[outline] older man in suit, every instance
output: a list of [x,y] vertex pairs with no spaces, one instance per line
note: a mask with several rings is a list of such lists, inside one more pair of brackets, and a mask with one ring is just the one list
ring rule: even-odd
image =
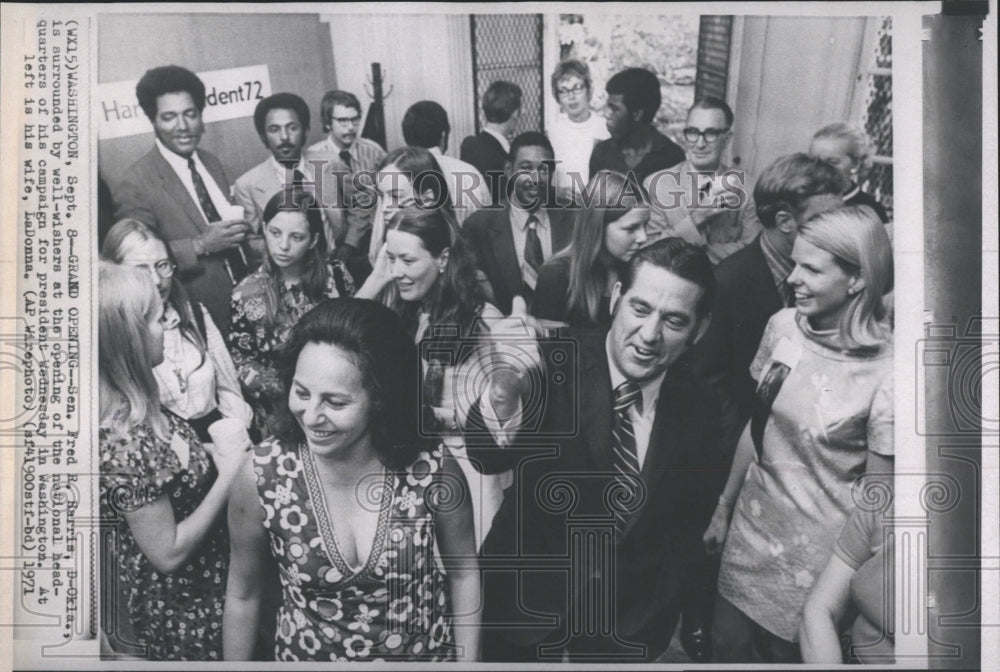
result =
[[485,660],[510,662],[559,661],[566,652],[572,662],[652,662],[667,649],[679,617],[683,587],[696,573],[702,535],[729,469],[719,450],[717,436],[718,403],[713,392],[677,360],[707,329],[716,285],[711,265],[702,250],[673,237],[643,249],[634,257],[612,296],[613,321],[609,331],[567,331],[567,338],[543,343],[537,361],[545,361],[543,375],[532,375],[530,345],[521,344],[502,364],[523,377],[513,385],[496,385],[473,406],[466,431],[470,458],[487,473],[515,468],[515,482],[506,495],[481,552],[484,581],[483,646]]
[[505,169],[508,180],[508,202],[506,207],[483,209],[473,213],[465,222],[463,232],[475,252],[480,270],[484,272],[492,286],[497,307],[509,314],[515,295],[529,299],[534,290],[539,267],[553,254],[569,244],[572,232],[572,219],[569,210],[557,207],[551,185],[553,157],[552,145],[542,133],[526,132],[514,139]]
[[467,137],[462,141],[460,149],[460,159],[473,165],[486,178],[494,205],[502,204],[506,193],[506,175],[504,169],[505,163],[510,152],[510,141],[521,110],[522,91],[515,83],[499,80],[490,84],[483,96],[482,105],[485,121],[483,128],[477,135]]
[[650,195],[650,220],[646,231],[652,240],[661,237],[677,236],[704,247],[712,262],[716,263],[750,243],[762,230],[749,195],[744,171],[733,170],[721,162],[731,136],[734,116],[729,104],[718,98],[707,96],[696,100],[689,110],[682,134],[686,158],[682,163],[652,174],[646,178],[644,185]]
[[127,169],[126,176],[113,191],[115,219],[134,218],[155,228],[167,243],[178,265],[180,277],[194,300],[203,303],[222,333],[228,331],[231,289],[247,272],[246,258],[241,247],[249,230],[242,213],[229,203],[229,184],[222,165],[214,155],[197,148],[204,131],[202,114],[205,104],[205,86],[195,74],[181,67],[172,65],[151,69],[143,75],[136,87],[138,102],[152,123],[155,134],[155,146]]

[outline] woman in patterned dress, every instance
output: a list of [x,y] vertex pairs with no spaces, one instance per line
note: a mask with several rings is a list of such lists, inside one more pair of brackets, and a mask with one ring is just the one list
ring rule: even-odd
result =
[[232,559],[224,622],[225,659],[248,659],[252,653],[259,614],[261,588],[259,579],[272,557],[277,563],[283,592],[275,641],[276,660],[475,661],[478,655],[480,585],[468,491],[461,469],[435,445],[419,438],[419,397],[413,386],[419,374],[419,361],[412,340],[392,310],[371,301],[340,299],[323,303],[305,315],[293,331],[283,357],[288,403],[275,437],[263,443],[239,477],[230,508]]
[[208,312],[202,304],[190,301],[182,283],[174,276],[176,265],[166,244],[153,229],[144,223],[133,219],[123,219],[110,228],[102,247],[102,258],[115,263],[147,270],[153,279],[164,304],[164,361],[154,369],[162,404],[190,423],[202,441],[211,442],[206,427],[224,416],[239,419],[249,428],[253,418],[253,411],[243,398],[234,365],[222,337]]
[[329,255],[321,212],[310,195],[299,189],[287,189],[274,195],[265,206],[262,216],[266,253],[264,260],[257,270],[245,278],[233,289],[229,346],[244,391],[254,409],[254,426],[264,438],[273,433],[275,420],[285,404],[284,393],[277,371],[279,349],[300,317],[323,299],[354,295],[353,281],[343,264]]
[[[150,660],[217,660],[221,658],[221,619],[229,549],[223,516],[230,487],[247,455],[240,447],[203,444],[186,421],[160,405],[153,368],[163,360],[163,302],[146,272],[101,261],[99,273],[99,362],[101,505],[103,516],[114,521],[114,552],[105,557],[116,564],[115,581],[106,588],[105,600],[126,596],[130,624],[137,641],[123,641],[123,632],[104,627],[113,643],[138,646]],[[113,609],[107,604],[103,612],[110,621]]]
[[720,662],[801,662],[798,640],[804,602],[832,554],[838,534],[854,508],[858,479],[893,473],[893,362],[892,336],[883,299],[892,286],[892,251],[884,228],[873,211],[863,206],[849,206],[813,217],[800,226],[791,257],[797,263],[788,280],[795,293],[796,307],[779,311],[770,319],[750,371],[758,382],[756,406],[740,440],[728,482],[704,538],[708,552],[718,552],[724,542],[713,626],[714,657]]

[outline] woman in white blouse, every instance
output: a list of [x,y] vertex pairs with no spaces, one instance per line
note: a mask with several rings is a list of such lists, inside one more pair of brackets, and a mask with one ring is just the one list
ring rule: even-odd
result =
[[223,417],[241,419],[249,428],[252,418],[252,409],[243,398],[234,365],[220,333],[207,311],[201,304],[190,301],[181,283],[174,278],[176,267],[164,242],[152,228],[137,220],[125,219],[116,223],[107,234],[102,250],[102,257],[114,263],[144,269],[151,274],[164,304],[164,361],[154,368],[161,404],[189,422],[203,441],[212,441],[207,432],[208,425]]

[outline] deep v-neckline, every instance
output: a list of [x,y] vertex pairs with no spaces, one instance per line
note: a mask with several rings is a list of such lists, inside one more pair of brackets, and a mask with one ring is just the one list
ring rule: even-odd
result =
[[329,506],[322,486],[314,459],[308,447],[303,444],[302,451],[306,489],[313,504],[322,548],[327,557],[344,578],[341,584],[349,585],[357,582],[373,570],[384,550],[391,506],[394,479],[392,473],[383,467],[382,491],[376,531],[366,560],[358,567],[351,566],[342,554],[330,516]]

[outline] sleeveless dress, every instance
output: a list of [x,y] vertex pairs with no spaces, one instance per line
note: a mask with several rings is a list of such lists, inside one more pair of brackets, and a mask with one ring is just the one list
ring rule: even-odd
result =
[[263,507],[270,548],[279,568],[282,598],[277,620],[275,655],[277,661],[345,661],[368,660],[444,661],[456,659],[450,618],[444,617],[449,605],[447,580],[435,554],[434,518],[429,502],[442,494],[442,506],[449,495],[431,486],[440,479],[442,452],[422,452],[404,471],[387,470],[362,481],[357,490],[363,504],[379,512],[377,531],[367,560],[361,569],[351,568],[339,552],[330,511],[320,485],[316,464],[307,447],[271,438],[256,449],[254,461],[260,503]]
[[219,515],[199,547],[182,567],[169,574],[159,572],[142,552],[122,514],[137,510],[164,496],[168,498],[177,522],[189,517],[202,502],[215,481],[217,472],[197,435],[186,421],[164,408],[171,435],[169,442],[158,438],[149,424],[144,423],[131,428],[124,436],[112,438],[109,429],[102,427],[99,433],[102,516],[114,525],[115,541],[113,557],[105,560],[116,565],[114,594],[125,596],[132,625],[150,660],[222,660],[222,620],[229,556],[229,541],[225,516]]

